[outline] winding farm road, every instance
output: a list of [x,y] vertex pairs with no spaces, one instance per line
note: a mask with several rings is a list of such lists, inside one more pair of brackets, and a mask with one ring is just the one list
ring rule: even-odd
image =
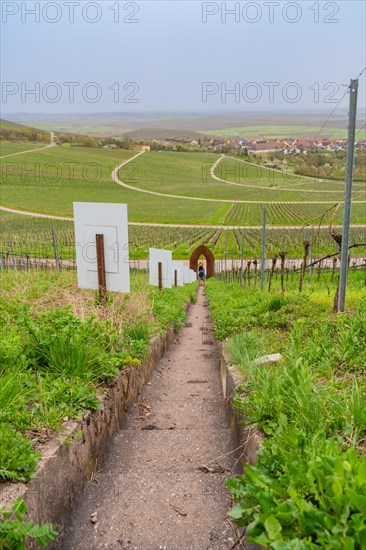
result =
[[[302,201],[263,201],[231,199],[220,199],[196,197],[187,196],[163,193],[140,188],[129,185],[124,182],[117,176],[120,169],[140,156],[144,154],[144,152],[140,152],[113,169],[112,174],[112,180],[119,185],[131,190],[152,195],[170,198],[209,202],[226,203],[235,204],[233,203],[246,204],[267,204],[275,202],[283,204],[298,204]],[[211,175],[216,179],[227,184],[236,185],[243,187],[249,187],[257,189],[269,189],[274,190],[274,188],[268,187],[260,187],[247,184],[240,184],[221,180],[213,174],[215,168],[224,157],[224,155],[216,161],[210,171]],[[338,201],[306,201],[306,204],[333,204]],[[354,200],[352,204],[359,203],[366,203],[366,201],[360,200]],[[294,191],[298,192],[299,190],[290,189],[286,188],[286,191]],[[312,190],[306,190],[306,193],[313,192]],[[324,191],[316,191],[314,192],[324,193]]]
[[29,150],[14,153],[2,156],[0,156],[0,159],[2,159],[18,155],[39,151],[53,147],[56,147],[57,145],[55,141],[54,134],[54,132],[49,132],[50,134],[50,144],[44,147],[37,148]]
[[[214,229],[240,229],[260,229],[260,226],[253,226],[247,225],[243,226],[237,225],[206,225],[184,224],[161,223],[139,222],[128,222],[128,225],[133,226],[153,227],[180,228]],[[30,212],[18,210],[6,207],[0,205],[0,211],[1,211],[37,218],[65,221],[74,221],[73,217],[64,217]],[[289,225],[285,226],[267,225],[267,229],[300,229],[304,228],[304,225]],[[352,224],[351,228],[365,228],[366,225],[362,224]],[[333,227],[342,227],[338,225],[333,225]]]
[[[217,177],[214,171],[221,161],[227,158],[247,164],[262,168],[262,166],[229,156],[223,154],[213,165],[210,170],[210,174],[212,178],[220,182],[231,185],[259,190],[282,191],[287,191],[301,193],[322,193],[329,194],[340,193],[343,197],[344,191],[343,189],[337,190],[329,190],[307,189],[296,189],[288,187],[285,184],[278,187],[263,186],[234,182]],[[295,177],[304,178],[308,181],[299,183],[289,184],[294,186],[299,185],[304,185],[307,183],[312,183],[309,177],[297,175]],[[331,180],[313,180],[319,183],[326,182],[334,182]],[[273,171],[277,172],[285,174],[279,170],[270,168]]]
[[24,211],[19,210],[2,206],[0,206],[0,211],[2,211],[10,213],[27,216],[35,218],[41,218],[54,220],[67,221],[73,221],[73,218],[68,217],[64,217],[58,216],[32,212]]

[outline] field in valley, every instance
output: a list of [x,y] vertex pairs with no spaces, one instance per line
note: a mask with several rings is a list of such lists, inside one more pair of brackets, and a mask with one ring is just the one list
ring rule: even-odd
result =
[[[268,244],[270,253],[287,247],[290,256],[295,257],[302,253],[302,242],[307,232],[312,240],[311,229],[300,230],[309,224],[316,228],[322,222],[323,227],[317,238],[318,254],[333,252],[336,247],[326,228],[333,214],[335,204],[343,201],[343,181],[324,181],[274,170],[232,157],[221,158],[218,154],[169,152],[157,151],[145,153],[135,158],[136,151],[117,149],[112,150],[77,147],[53,147],[36,151],[37,144],[3,142],[3,151],[12,156],[5,156],[1,162],[1,204],[5,207],[39,214],[72,218],[72,201],[121,202],[128,204],[130,226],[131,258],[145,258],[149,246],[172,248],[176,258],[187,258],[198,244],[204,243],[212,249],[217,257],[240,256],[243,233],[247,258],[258,256],[260,252],[262,207],[267,205],[267,224],[275,227],[268,230]],[[29,254],[44,257],[53,256],[52,227],[56,232],[60,257],[74,258],[73,226],[71,221],[32,217],[2,211],[1,250],[3,254]],[[364,225],[366,217],[365,183],[354,182],[352,224]],[[351,233],[351,242],[365,242],[365,227],[353,227]],[[130,159],[118,172],[119,184],[112,180],[112,170]],[[342,205],[333,220],[334,225],[342,222]],[[162,224],[162,227],[138,225],[143,224]],[[184,227],[170,227],[166,224],[180,224]]]
[[[252,125],[236,127],[231,127],[209,131],[209,133],[215,136],[229,138],[242,138],[243,136],[247,138],[254,137],[263,137],[276,139],[281,138],[314,138],[320,129],[316,126],[298,125],[281,125],[262,124],[258,125]],[[344,128],[328,128],[321,133],[321,138],[340,139],[345,139],[347,136],[347,130]]]
[[[135,155],[136,151],[91,149],[78,147],[67,148],[55,147],[32,153],[5,158],[2,162],[1,200],[3,206],[31,212],[61,216],[72,217],[72,201],[117,202],[124,202],[128,204],[130,221],[165,223],[189,223],[193,224],[220,223],[231,205],[222,205],[218,202],[206,202],[204,210],[199,202],[149,196],[126,189],[113,182],[111,176],[112,170],[121,163]],[[129,173],[134,170],[134,165],[130,164]],[[47,190],[47,196],[45,201],[45,190]]]

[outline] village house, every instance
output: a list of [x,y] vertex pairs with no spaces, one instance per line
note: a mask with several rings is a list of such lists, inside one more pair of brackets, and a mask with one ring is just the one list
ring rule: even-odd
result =
[[263,141],[253,143],[252,146],[252,151],[255,152],[274,152],[279,151],[282,149],[281,148],[277,141],[267,141],[261,140]]

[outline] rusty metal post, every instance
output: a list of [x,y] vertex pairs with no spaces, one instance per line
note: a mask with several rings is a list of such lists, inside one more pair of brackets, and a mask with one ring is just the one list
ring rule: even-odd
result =
[[163,286],[162,281],[162,262],[158,262],[158,286],[159,290],[162,290]]
[[177,287],[178,283],[178,274],[176,268],[174,271],[174,286]]
[[105,302],[106,298],[106,281],[105,262],[104,239],[104,234],[96,234],[96,249],[97,261],[98,283],[99,299],[99,303]]

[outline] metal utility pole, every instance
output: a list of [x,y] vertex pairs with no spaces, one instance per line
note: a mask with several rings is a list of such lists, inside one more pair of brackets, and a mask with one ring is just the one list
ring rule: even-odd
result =
[[260,281],[260,288],[262,292],[264,289],[265,269],[266,249],[265,251],[266,245],[266,207],[264,204],[263,209],[262,234],[262,241],[261,260]]
[[346,292],[348,275],[348,263],[349,245],[352,189],[354,161],[354,151],[357,104],[358,84],[358,79],[355,80],[351,80],[350,87],[349,117],[348,124],[348,136],[346,166],[344,202],[342,240],[340,274],[338,307],[338,311],[345,311]]

